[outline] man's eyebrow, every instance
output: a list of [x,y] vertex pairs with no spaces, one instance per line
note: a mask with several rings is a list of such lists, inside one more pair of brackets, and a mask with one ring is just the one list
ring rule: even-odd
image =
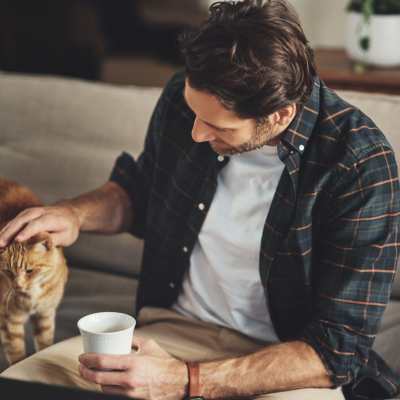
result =
[[203,121],[205,124],[210,126],[211,127],[212,127],[217,130],[224,131],[229,131],[234,129],[232,128],[222,128],[214,125],[206,121]]
[[[201,120],[203,121],[202,122],[217,130],[223,131],[227,131],[234,130],[233,128],[222,128],[214,125],[206,121]],[[185,90],[183,90],[183,94],[182,96],[183,100],[187,107],[193,111],[189,104],[188,103],[185,96]]]

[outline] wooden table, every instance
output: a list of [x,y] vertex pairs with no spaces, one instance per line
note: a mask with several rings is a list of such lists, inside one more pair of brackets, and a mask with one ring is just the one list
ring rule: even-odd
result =
[[348,59],[343,49],[321,49],[315,50],[317,68],[321,79],[325,81],[328,86],[334,89],[356,90],[366,92],[375,92],[393,94],[400,94],[400,67],[394,68],[380,68],[368,67],[364,73],[358,73],[354,72],[354,63]]

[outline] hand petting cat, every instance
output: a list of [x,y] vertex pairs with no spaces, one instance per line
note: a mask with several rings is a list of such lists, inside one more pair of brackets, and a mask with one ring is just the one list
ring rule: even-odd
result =
[[72,244],[77,240],[79,233],[80,225],[78,216],[72,207],[59,205],[61,206],[39,206],[27,208],[17,214],[15,218],[6,223],[0,232],[0,248],[5,247],[13,240],[17,242],[23,242],[35,235],[42,232],[49,232],[54,245],[66,247]]
[[[29,189],[14,182],[0,178],[0,222],[2,246],[0,252],[0,341],[7,360],[11,364],[16,363],[26,357],[24,324],[30,319],[33,326],[35,349],[40,350],[53,344],[54,338],[56,310],[63,296],[64,290],[68,275],[68,268],[61,248],[55,246],[55,242],[62,241],[60,230],[55,229],[68,225],[55,211],[48,212],[37,197]],[[12,240],[17,233],[20,240]],[[73,238],[72,229],[68,237]],[[46,231],[57,232],[51,235]]]
[[73,199],[60,201],[50,206],[45,206],[30,189],[1,177],[0,178],[0,341],[9,363],[14,363],[26,357],[24,324],[30,318],[34,326],[36,350],[39,350],[53,344],[56,310],[62,298],[68,274],[68,268],[61,248],[71,245],[76,241],[81,230],[109,234],[128,231],[132,223],[133,215],[133,207],[129,194],[115,182],[108,181],[99,188]]

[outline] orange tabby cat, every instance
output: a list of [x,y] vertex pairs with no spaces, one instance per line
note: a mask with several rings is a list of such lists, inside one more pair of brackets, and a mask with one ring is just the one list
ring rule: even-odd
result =
[[[0,250],[0,341],[7,359],[10,365],[26,357],[25,346],[24,324],[30,317],[34,330],[34,340],[36,350],[40,350],[52,344],[54,339],[55,319],[56,309],[62,298],[68,274],[66,262],[61,249],[53,246],[49,235],[45,233],[36,236],[22,243],[12,242],[5,248]],[[20,212],[26,208],[43,205],[38,198],[28,189],[13,182],[0,178],[0,229]]]

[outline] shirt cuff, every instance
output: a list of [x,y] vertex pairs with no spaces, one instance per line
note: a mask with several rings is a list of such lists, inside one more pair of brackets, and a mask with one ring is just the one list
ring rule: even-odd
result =
[[139,176],[139,170],[136,162],[132,156],[126,152],[122,152],[120,156],[117,159],[110,175],[109,180],[118,184],[128,195],[131,201],[134,211],[134,224],[129,230],[129,232],[138,237],[143,239],[143,230],[139,225],[139,213],[137,205],[137,199],[136,197],[139,192],[138,188]]

